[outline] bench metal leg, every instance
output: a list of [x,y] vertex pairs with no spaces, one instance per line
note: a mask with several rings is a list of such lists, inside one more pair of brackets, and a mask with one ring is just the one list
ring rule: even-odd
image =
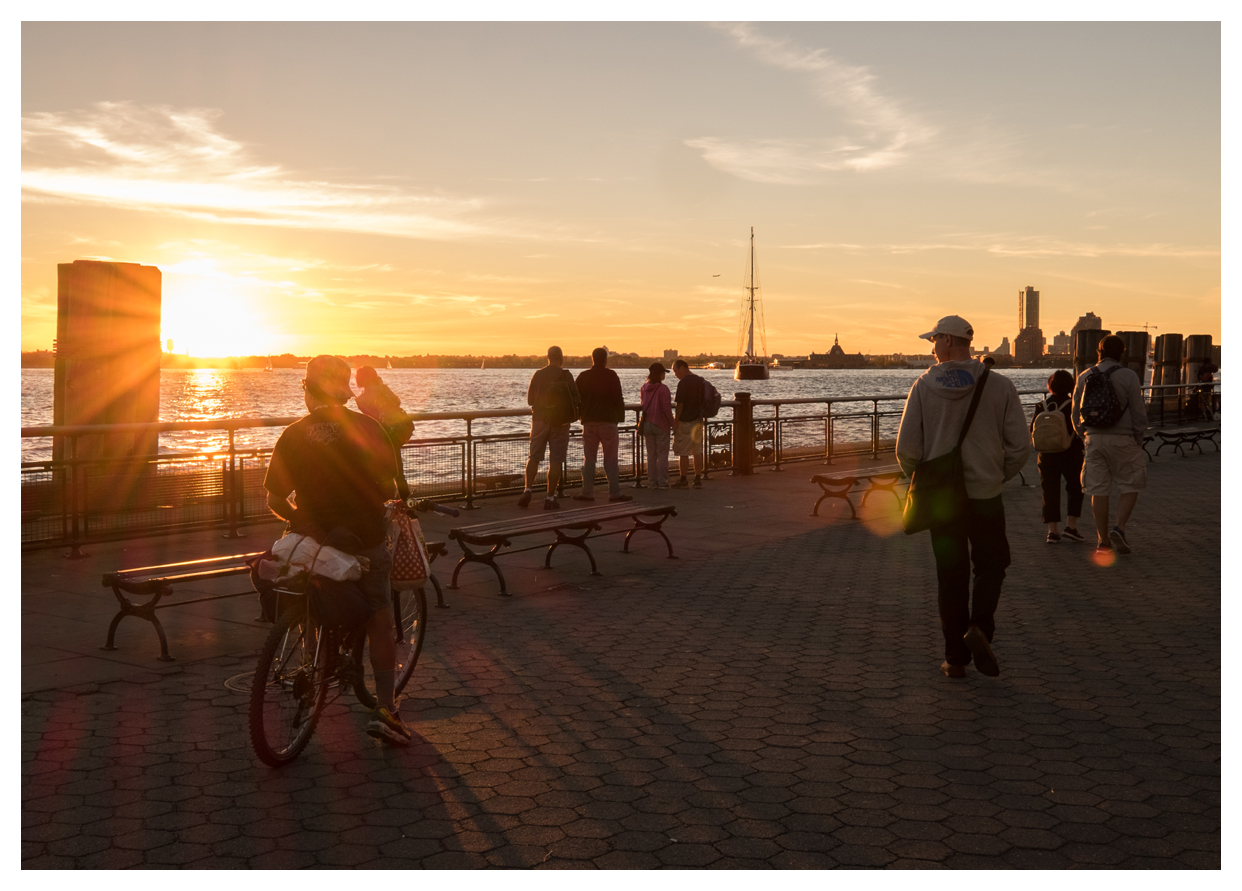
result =
[[828,482],[816,480],[824,494],[818,499],[813,509],[812,516],[818,516],[818,510],[823,501],[829,498],[840,498],[845,501],[850,508],[852,520],[857,518],[855,507],[849,497],[849,493],[857,481],[851,477],[836,481]]
[[878,491],[888,492],[894,496],[899,508],[903,503],[902,498],[896,491],[897,484],[901,482],[903,478],[899,475],[890,480],[886,480],[878,478],[872,478],[870,485],[863,495],[859,506],[864,508],[870,495]]
[[112,589],[120,605],[120,609],[111,621],[107,634],[106,643],[100,649],[106,651],[115,651],[115,633],[122,619],[128,616],[134,616],[147,621],[152,624],[159,638],[161,651],[158,660],[168,662],[176,660],[169,653],[167,639],[161,624],[154,612],[160,600],[170,590],[162,587],[155,592],[151,600],[142,604],[135,604],[123,595],[119,588],[113,585]]
[[509,542],[505,541],[496,544],[486,553],[479,553],[471,551],[464,543],[460,543],[463,554],[455,568],[449,588],[453,590],[458,590],[458,578],[460,571],[466,563],[471,562],[483,563],[491,567],[498,579],[500,586],[500,596],[509,596],[504,577],[494,558],[503,546],[507,546]]
[[579,536],[569,536],[559,529],[554,530],[558,540],[549,546],[545,559],[545,569],[550,568],[552,555],[556,548],[563,544],[567,544],[581,549],[587,554],[591,567],[591,575],[600,576],[592,554],[585,542],[592,531],[596,531],[601,527],[595,526],[586,530]]
[[666,543],[669,559],[678,559],[675,554],[670,540],[661,527],[670,515],[664,515],[654,522],[644,522],[641,517],[634,517],[635,526],[626,535],[624,541],[623,552],[628,553],[631,538],[638,531],[652,531],[660,535]]
[[435,588],[437,602],[436,605],[439,608],[448,608],[448,604],[444,601],[443,591],[442,587],[435,575],[433,573],[428,576],[431,585]]

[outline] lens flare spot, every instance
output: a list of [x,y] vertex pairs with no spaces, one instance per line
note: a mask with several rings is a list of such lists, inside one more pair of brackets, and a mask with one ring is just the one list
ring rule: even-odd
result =
[[1116,555],[1114,551],[1110,549],[1096,549],[1093,553],[1092,558],[1094,563],[1101,568],[1108,568],[1112,566],[1116,559]]

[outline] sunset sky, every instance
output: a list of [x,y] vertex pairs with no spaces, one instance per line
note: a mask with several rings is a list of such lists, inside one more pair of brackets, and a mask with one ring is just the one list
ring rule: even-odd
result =
[[1221,30],[1218,24],[273,24],[25,24],[22,28],[21,340],[23,349],[50,349],[55,328],[57,263],[94,258],[154,264],[163,270],[163,336],[194,356],[293,352],[538,354],[553,342],[578,355],[602,344],[621,352],[736,352],[749,229],[754,226],[769,353],[827,351],[837,333],[847,352],[924,352],[916,337],[944,314],[970,319],[980,347],[1017,335],[1017,293],[1028,284],[1042,292],[1041,325],[1048,340],[1091,309],[1113,330],[1151,324],[1160,332],[1221,335]]

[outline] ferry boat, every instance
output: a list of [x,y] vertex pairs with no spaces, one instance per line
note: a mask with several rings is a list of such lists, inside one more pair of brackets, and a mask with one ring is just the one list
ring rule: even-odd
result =
[[756,292],[759,288],[755,274],[754,230],[751,226],[749,265],[749,284],[745,286],[746,294],[743,306],[743,327],[746,339],[745,351],[735,367],[734,379],[739,381],[748,380],[769,380],[769,368],[766,358],[766,338],[764,333],[762,315],[760,315],[760,337],[764,345],[764,356],[756,356],[754,346],[756,301]]

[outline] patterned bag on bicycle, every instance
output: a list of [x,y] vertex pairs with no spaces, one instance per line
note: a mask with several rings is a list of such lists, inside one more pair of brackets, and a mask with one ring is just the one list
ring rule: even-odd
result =
[[386,541],[392,557],[391,581],[394,589],[421,584],[429,576],[429,562],[426,555],[426,546],[421,526],[416,518],[410,517],[403,508],[393,507],[389,509],[391,518]]

